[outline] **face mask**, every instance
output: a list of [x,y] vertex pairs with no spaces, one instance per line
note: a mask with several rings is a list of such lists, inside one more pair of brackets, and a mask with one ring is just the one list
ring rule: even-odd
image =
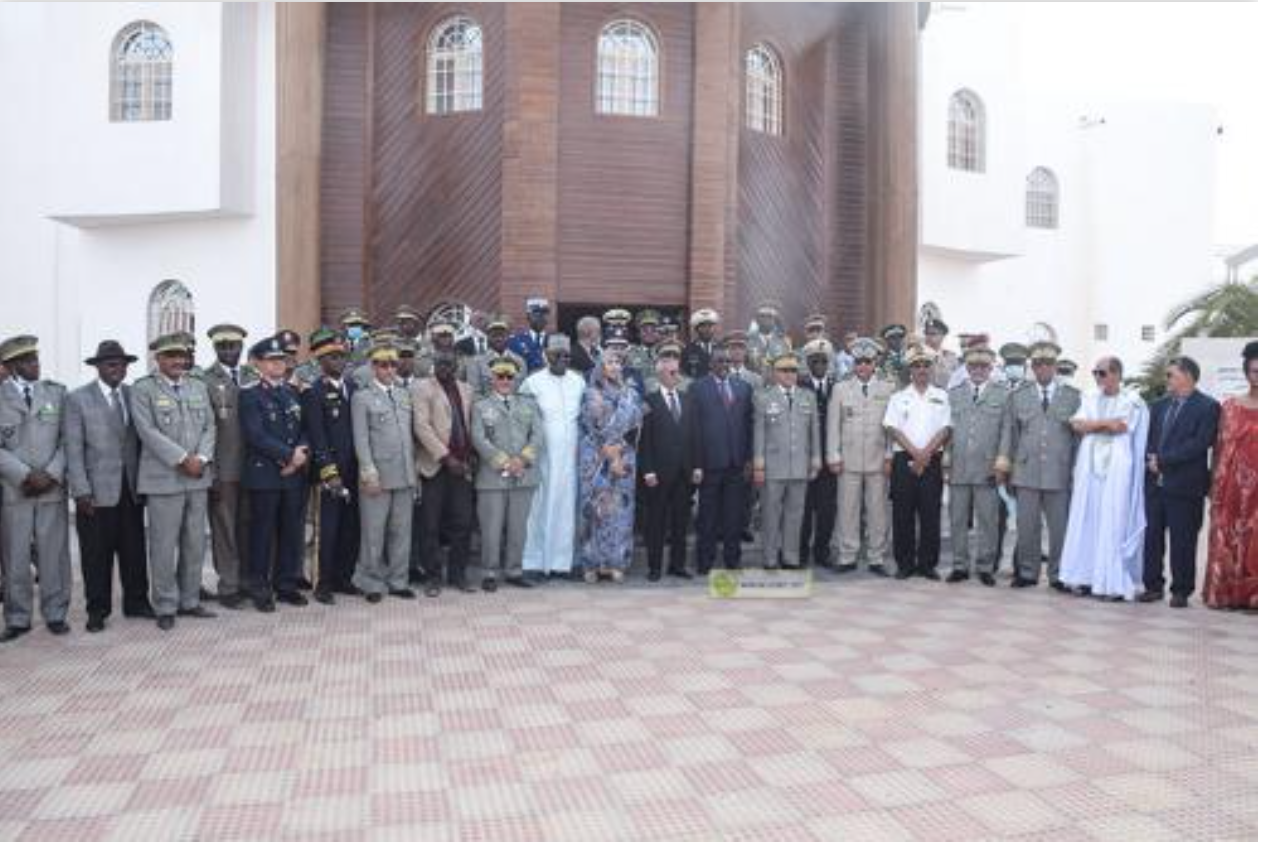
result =
[[1023,365],[1011,364],[1004,367],[1005,376],[1010,380],[1017,380],[1022,379],[1025,373],[1025,368]]
[[349,326],[346,331],[348,339],[353,343],[357,342],[363,335],[363,328],[359,326]]

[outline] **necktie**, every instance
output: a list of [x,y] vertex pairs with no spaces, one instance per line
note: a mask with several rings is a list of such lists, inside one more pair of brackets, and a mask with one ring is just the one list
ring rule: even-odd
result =
[[868,383],[862,383],[862,395],[867,398],[868,394]]
[[980,392],[980,388],[977,384],[974,387],[974,395],[973,399],[975,404],[979,403]]
[[22,388],[24,397],[25,404],[28,410],[31,409],[33,402],[31,384],[23,384]]
[[232,381],[235,386],[240,386],[239,371],[237,368],[231,368],[230,371]]
[[119,422],[122,427],[126,427],[126,419],[121,399],[117,388],[111,389],[110,398],[111,407]]
[[1046,412],[1048,411],[1050,401],[1049,394],[1049,390],[1047,386],[1042,387],[1042,410]]
[[680,419],[680,409],[676,394],[674,390],[672,390],[667,392],[668,398],[668,402],[669,408],[674,419],[678,422]]
[[793,390],[789,389],[785,389],[784,392],[788,407],[793,409]]
[[722,396],[726,407],[731,407],[733,401],[732,394],[728,380],[725,379],[721,381]]
[[172,388],[178,400],[181,396],[181,385],[178,383],[173,383]]
[[1162,448],[1171,429],[1184,403],[1184,399],[1176,399],[1165,414],[1163,420],[1159,446]]

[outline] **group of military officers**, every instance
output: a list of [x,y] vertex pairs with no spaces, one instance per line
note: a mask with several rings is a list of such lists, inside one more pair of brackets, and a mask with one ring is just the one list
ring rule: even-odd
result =
[[[129,386],[123,380],[136,358],[115,341],[104,341],[87,362],[98,378],[74,391],[41,377],[37,338],[17,336],[0,345],[0,547],[3,551],[5,625],[0,641],[16,639],[31,629],[37,579],[41,615],[52,633],[66,634],[71,582],[67,497],[73,502],[90,632],[102,631],[113,609],[113,569],[118,562],[124,616],[152,618],[166,631],[180,618],[213,618],[203,601],[273,612],[277,601],[304,606],[306,590],[328,605],[339,595],[414,599],[413,583],[437,597],[443,585],[470,592],[465,570],[476,521],[481,527],[483,589],[533,585],[522,570],[523,534],[545,442],[539,408],[518,390],[525,377],[552,364],[549,302],[531,298],[521,332],[502,316],[486,316],[458,340],[458,325],[401,306],[389,326],[377,329],[355,308],[308,336],[309,359],[299,364],[300,336],[286,329],[253,344],[244,364],[246,330],[224,323],[207,331],[216,360],[204,370],[193,366],[194,336],[176,331],[149,344],[154,370]],[[849,334],[835,347],[823,316],[811,316],[795,349],[773,304],[759,307],[750,328],[721,334],[719,314],[706,308],[691,314],[688,341],[666,314],[615,309],[580,321],[565,360],[582,373],[613,353],[643,397],[670,391],[673,412],[690,396],[690,383],[710,380],[738,429],[736,460],[759,502],[744,497],[727,521],[762,530],[764,567],[824,566],[887,575],[888,503],[892,506],[895,575],[937,577],[942,483],[949,483],[954,582],[971,576],[993,586],[1008,509],[1018,510],[1014,586],[1035,585],[1045,556],[1052,587],[1067,513],[1074,439],[1068,426],[1080,393],[1063,378],[1072,372],[1053,343],[1002,346],[1003,374],[985,336],[961,335],[964,360],[941,346],[948,327],[934,319],[914,338],[900,324],[885,327],[878,340]],[[650,580],[659,579],[664,540],[672,541],[673,572],[683,574],[683,529],[649,539]],[[315,588],[304,568],[305,524],[313,507],[317,524]],[[201,589],[208,525],[217,592]],[[1048,555],[1042,553],[1042,519],[1051,533]],[[687,456],[697,485],[701,456]],[[703,450],[695,429],[684,449]]]

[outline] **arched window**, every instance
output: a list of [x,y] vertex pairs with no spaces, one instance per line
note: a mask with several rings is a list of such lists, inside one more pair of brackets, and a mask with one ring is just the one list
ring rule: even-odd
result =
[[774,135],[782,134],[783,120],[784,78],[781,63],[776,54],[766,45],[758,44],[745,53],[745,82],[746,126],[753,130]]
[[468,17],[460,16],[444,20],[432,30],[427,47],[427,80],[426,111],[430,114],[445,114],[481,110],[483,79],[483,37],[481,27]]
[[622,19],[607,24],[601,31],[598,42],[597,65],[596,111],[602,114],[637,116],[657,116],[659,109],[659,75],[657,39],[648,27],[634,20]]
[[110,117],[111,121],[149,121],[170,120],[172,115],[172,72],[173,48],[167,33],[158,25],[148,21],[137,21],[125,27],[114,39],[111,57],[111,86]]
[[1026,181],[1026,224],[1030,227],[1056,229],[1059,223],[1059,190],[1056,176],[1049,168],[1037,167],[1028,174]]
[[984,172],[985,166],[986,119],[982,101],[972,91],[962,89],[953,94],[950,102],[948,124],[948,167],[973,172]]
[[163,281],[156,286],[149,297],[147,320],[147,345],[162,336],[181,331],[193,334],[195,325],[193,299],[189,290],[179,280],[169,279]]

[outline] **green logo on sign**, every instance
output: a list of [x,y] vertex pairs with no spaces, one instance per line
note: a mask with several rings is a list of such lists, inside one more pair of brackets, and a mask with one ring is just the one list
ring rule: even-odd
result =
[[738,577],[733,571],[712,571],[710,581],[712,592],[714,596],[722,598],[732,598],[737,594],[739,587]]

